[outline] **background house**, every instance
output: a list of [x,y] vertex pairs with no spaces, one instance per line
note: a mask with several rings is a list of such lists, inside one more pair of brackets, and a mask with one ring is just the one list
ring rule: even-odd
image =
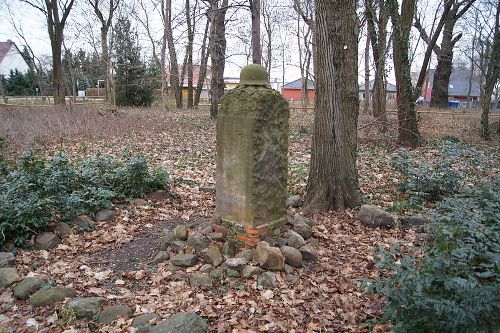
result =
[[29,71],[29,66],[23,57],[20,51],[14,42],[10,40],[5,41],[7,42],[0,42],[0,75],[4,75],[5,77],[9,76],[11,70],[14,71],[17,69],[20,72],[24,74]]
[[[396,95],[397,91],[395,85],[388,82],[387,81],[386,90],[386,97],[387,103],[389,106],[394,105],[394,104],[396,100]],[[364,101],[366,99],[365,84],[363,84],[365,83],[359,84],[359,97],[360,101]],[[370,102],[373,98],[374,80],[371,80],[370,79],[369,84]]]
[[[209,95],[210,85],[212,72],[210,66],[207,66],[206,76],[203,82],[203,85],[200,97],[201,100],[209,100]],[[201,65],[193,65],[193,88],[195,90],[199,80]],[[182,94],[185,99],[188,95],[188,86],[187,67],[185,74],[182,87]],[[170,69],[168,66],[166,69],[167,82],[167,86],[170,86]],[[182,74],[182,66],[179,66],[179,79]]]
[[[462,102],[467,102],[467,97],[469,94],[469,86],[470,86],[470,97],[472,102],[478,102],[480,95],[480,85],[474,80],[474,76],[471,81],[471,70],[463,70],[453,69],[450,78],[448,90],[449,99]],[[432,95],[432,91],[435,69],[430,69],[422,87],[421,100],[425,103],[430,102]]]
[[[302,101],[302,95],[301,91],[302,87],[302,80],[301,78],[294,81],[290,82],[286,84],[281,87],[281,91],[284,98],[288,101]],[[311,101],[315,99],[315,89],[313,80],[308,80],[307,87],[307,95],[309,100]]]

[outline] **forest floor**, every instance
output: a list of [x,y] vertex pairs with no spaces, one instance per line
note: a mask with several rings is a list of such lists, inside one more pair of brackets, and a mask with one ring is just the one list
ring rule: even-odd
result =
[[[33,147],[48,157],[60,149],[75,157],[99,153],[116,155],[123,149],[146,155],[152,164],[166,168],[170,172],[171,191],[177,195],[163,202],[141,207],[120,206],[113,221],[100,223],[94,231],[67,236],[56,249],[49,251],[17,250],[16,266],[22,276],[34,275],[48,279],[55,285],[74,287],[80,296],[104,296],[112,304],[124,304],[134,309],[134,316],[146,312],[154,312],[164,319],[179,311],[193,311],[208,319],[210,332],[367,332],[366,322],[381,315],[384,303],[379,295],[366,293],[360,286],[360,281],[378,275],[374,263],[374,247],[396,245],[407,252],[418,253],[421,239],[418,230],[400,226],[390,229],[368,227],[359,223],[356,210],[307,215],[313,222],[313,237],[319,240],[317,247],[319,259],[295,271],[301,279],[293,284],[278,272],[278,286],[270,293],[256,287],[256,279],[228,279],[223,286],[204,291],[192,289],[187,281],[172,281],[163,264],[153,265],[149,263],[160,248],[161,229],[203,218],[210,220],[215,207],[215,193],[202,190],[215,184],[215,122],[210,120],[207,110],[184,110],[165,113],[154,109],[120,109],[116,111],[93,107],[83,107],[78,109],[62,110],[24,108],[0,109],[0,136],[8,139],[7,155],[14,157]],[[398,181],[390,164],[390,156],[398,151],[396,126],[391,125],[387,133],[380,133],[373,125],[359,131],[358,169],[364,200],[393,211],[402,197],[394,184]],[[57,317],[62,306],[33,308],[28,302],[13,299],[11,289],[0,290],[0,322],[6,323],[15,332],[130,332],[131,320],[121,319],[109,325],[98,325],[90,321],[61,322]],[[500,154],[498,136],[486,144],[479,139],[479,117],[422,114],[419,127],[426,142],[415,150],[424,160],[435,152],[435,147],[428,144],[447,136],[454,136],[491,156]],[[289,143],[289,193],[303,196],[307,179],[313,121],[313,113],[295,110],[291,115]],[[359,125],[370,123],[370,115],[360,115]],[[388,328],[379,324],[374,331],[384,332]],[[300,213],[300,208],[289,208],[289,214]],[[396,213],[402,216],[410,213],[400,208]],[[390,117],[392,125],[396,118]]]

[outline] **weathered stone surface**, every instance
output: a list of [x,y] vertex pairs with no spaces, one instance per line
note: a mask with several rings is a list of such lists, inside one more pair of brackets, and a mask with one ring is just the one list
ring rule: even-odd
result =
[[49,250],[54,248],[58,246],[60,242],[60,238],[54,233],[50,232],[44,232],[36,236],[35,241],[35,249],[40,250]]
[[100,222],[109,221],[113,219],[115,217],[116,213],[114,210],[110,209],[102,209],[104,210],[100,210],[96,215],[96,220]]
[[212,278],[206,273],[192,273],[189,278],[189,280],[191,287],[195,288],[206,289],[210,289],[212,286]]
[[75,217],[72,221],[68,222],[68,223],[71,227],[75,227],[78,232],[86,231],[92,229],[95,223],[89,216],[85,215],[80,215]]
[[15,257],[13,253],[11,252],[0,252],[0,268],[5,267],[15,266]]
[[4,268],[0,268],[0,288],[3,288],[11,285],[16,282],[20,280],[20,276],[16,268],[12,267],[2,267]]
[[193,249],[196,253],[200,253],[209,246],[211,242],[209,238],[207,236],[199,234],[195,234],[190,237],[189,238],[187,242],[188,246]]
[[255,251],[250,249],[245,249],[236,254],[235,258],[243,258],[247,260],[247,262],[252,261]]
[[421,226],[427,223],[429,223],[428,222],[427,218],[422,215],[419,214],[411,216],[408,220],[408,226],[413,227]]
[[88,319],[92,319],[99,311],[102,306],[106,300],[106,298],[100,297],[79,297],[69,301],[67,306],[74,311],[77,318],[79,319],[83,318]]
[[17,284],[13,290],[14,297],[18,299],[25,300],[29,298],[31,294],[35,292],[41,288],[44,284],[46,282],[42,279],[33,277],[27,277],[18,284]]
[[291,266],[287,264],[285,264],[284,269],[285,272],[289,274],[295,273],[293,272],[295,271],[294,267]]
[[221,233],[215,232],[211,232],[213,233],[208,233],[208,235],[207,235],[211,240],[216,241],[224,241],[225,239],[225,235]]
[[225,242],[222,247],[222,254],[227,257],[234,257],[234,256],[236,252],[236,244],[233,240],[229,240]]
[[295,195],[288,197],[286,205],[288,206],[286,207],[294,207],[296,208],[301,206],[302,204],[302,200],[300,196],[298,195]]
[[299,250],[302,255],[302,259],[305,260],[310,261],[317,260],[318,258],[317,254],[314,248],[309,244],[305,244],[307,245],[302,246]]
[[215,185],[211,185],[202,187],[199,188],[200,192],[209,193],[214,193],[216,192],[216,188]]
[[301,235],[296,232],[292,230],[288,230],[287,236],[288,234],[288,239],[287,244],[292,247],[297,248],[297,249],[305,245],[306,243],[304,239]]
[[273,270],[284,270],[284,259],[283,255],[279,249],[279,248],[269,246],[267,242],[262,241],[257,244],[255,251],[254,257],[254,261],[258,263],[261,266],[266,269]]
[[372,205],[362,205],[360,209],[358,214],[358,218],[362,224],[372,227],[380,227],[384,226],[389,227],[394,227],[397,222],[396,218],[391,214],[376,206]]
[[156,327],[153,328],[153,333],[204,333],[208,332],[208,325],[206,320],[195,313],[182,312],[174,315],[164,321],[159,323]]
[[249,278],[255,275],[257,275],[263,272],[263,271],[264,270],[259,267],[250,265],[246,265],[242,268],[241,275],[244,278]]
[[285,259],[285,263],[291,266],[296,267],[298,268],[302,266],[302,256],[301,252],[297,249],[293,247],[289,246],[283,246],[279,249],[283,255]]
[[286,210],[288,131],[288,121],[289,115],[288,104],[278,92],[266,86],[250,86],[241,83],[238,87],[227,92],[221,100],[217,121],[217,150],[216,213],[225,221],[240,223],[248,228],[254,228],[264,224],[274,223],[285,218]]
[[215,269],[215,267],[213,265],[209,264],[204,264],[204,265],[200,267],[199,272],[202,273],[209,273]]
[[218,248],[214,246],[209,246],[208,248],[203,250],[201,253],[201,257],[214,266],[219,266],[223,261],[224,260]]
[[121,317],[125,318],[129,318],[132,315],[133,311],[128,306],[122,305],[114,305],[105,308],[99,313],[98,322],[101,323],[110,323],[117,319]]
[[152,321],[160,317],[154,313],[145,313],[134,317],[131,326],[138,330],[137,331],[136,333],[144,333],[149,332],[151,331],[153,326],[149,323]]
[[173,234],[174,240],[178,240],[185,241],[188,239],[188,229],[186,225],[181,224],[181,225],[176,226],[173,230]]
[[152,262],[156,264],[163,262],[164,262],[170,259],[170,256],[168,252],[166,251],[160,251],[154,258]]
[[227,269],[226,274],[229,277],[234,278],[238,278],[242,275],[239,272],[239,271],[232,269]]
[[66,298],[72,298],[77,295],[76,291],[72,288],[43,288],[34,293],[30,298],[30,303],[34,306],[42,306],[51,305],[58,302],[63,300]]
[[224,275],[224,271],[221,268],[217,268],[210,272],[209,275],[213,280],[221,282],[220,281]]
[[69,224],[62,222],[60,222],[56,224],[55,229],[56,234],[60,237],[63,238],[71,234],[71,227]]
[[139,207],[144,206],[148,205],[147,204],[147,201],[143,199],[139,198],[136,198],[130,201],[130,203],[131,205]]
[[287,280],[288,282],[293,284],[300,280],[300,276],[293,274],[287,274]]
[[175,255],[171,259],[171,263],[177,266],[182,267],[190,267],[195,265],[198,262],[197,257],[191,254],[181,254],[183,253]]
[[257,285],[262,287],[265,288],[273,288],[276,286],[277,280],[275,273],[271,272],[264,272],[259,275],[259,276],[257,280]]
[[186,243],[187,242],[181,241],[175,241],[170,245],[170,249],[175,252],[178,252],[185,247]]
[[230,269],[237,270],[235,271],[240,271],[243,267],[243,266],[247,264],[247,260],[244,258],[230,258],[225,261],[225,265]]
[[306,239],[311,237],[312,235],[312,230],[311,225],[307,223],[302,220],[296,220],[293,227],[294,231]]

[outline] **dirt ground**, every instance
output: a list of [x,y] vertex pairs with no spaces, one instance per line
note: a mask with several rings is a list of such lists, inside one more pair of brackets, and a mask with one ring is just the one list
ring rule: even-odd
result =
[[[187,281],[175,278],[164,264],[152,265],[151,260],[160,248],[161,230],[182,223],[211,218],[215,207],[215,194],[202,188],[215,185],[215,122],[210,119],[207,110],[177,110],[166,113],[156,109],[111,109],[92,107],[59,110],[28,108],[0,109],[0,136],[8,139],[7,156],[15,156],[30,148],[48,155],[62,149],[75,158],[96,153],[116,154],[123,149],[145,154],[153,165],[160,165],[168,170],[175,198],[141,207],[122,206],[112,221],[101,223],[93,231],[68,236],[56,249],[49,251],[18,250],[15,265],[23,276],[34,275],[46,278],[54,285],[74,287],[81,296],[102,296],[108,298],[108,304],[125,304],[134,309],[134,315],[153,311],[163,319],[178,311],[194,311],[208,319],[210,332],[368,332],[365,323],[381,314],[383,303],[378,295],[368,294],[360,288],[360,281],[377,273],[373,265],[373,247],[396,245],[409,252],[418,251],[419,236],[416,230],[399,227],[392,229],[371,229],[357,222],[355,211],[333,212],[306,216],[313,220],[313,237],[319,240],[317,248],[319,260],[297,270],[300,280],[294,283],[287,281],[285,274],[278,273],[278,286],[270,294],[256,287],[256,279],[229,279],[211,290],[193,290]],[[389,162],[389,155],[398,149],[395,116],[391,115],[389,131],[381,134],[375,126],[359,131],[358,167],[361,187],[366,200],[386,208],[398,200]],[[130,320],[121,319],[110,325],[101,326],[85,321],[60,322],[56,316],[63,306],[35,308],[24,301],[14,300],[10,289],[0,291],[0,321],[5,322],[16,332],[130,332]],[[289,148],[289,194],[303,195],[307,179],[313,116],[312,112],[295,111],[291,114]],[[484,144],[479,138],[479,117],[467,115],[442,115],[422,114],[419,127],[424,139],[430,141],[447,136],[454,136],[485,149],[498,149],[498,136]],[[370,123],[370,115],[360,115],[359,125]],[[429,149],[425,144],[416,150],[425,154]],[[290,208],[289,214],[300,213],[300,209]],[[384,331],[386,327],[376,327],[377,331]]]

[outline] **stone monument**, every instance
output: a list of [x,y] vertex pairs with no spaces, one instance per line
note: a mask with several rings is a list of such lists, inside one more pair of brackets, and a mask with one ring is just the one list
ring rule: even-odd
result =
[[236,235],[242,240],[249,242],[258,241],[258,235],[269,230],[277,229],[286,223],[288,128],[289,113],[288,104],[279,92],[270,87],[265,68],[255,63],[242,68],[239,85],[225,94],[221,100],[217,122],[216,212],[216,216],[225,224],[240,226],[244,229],[244,233]]

